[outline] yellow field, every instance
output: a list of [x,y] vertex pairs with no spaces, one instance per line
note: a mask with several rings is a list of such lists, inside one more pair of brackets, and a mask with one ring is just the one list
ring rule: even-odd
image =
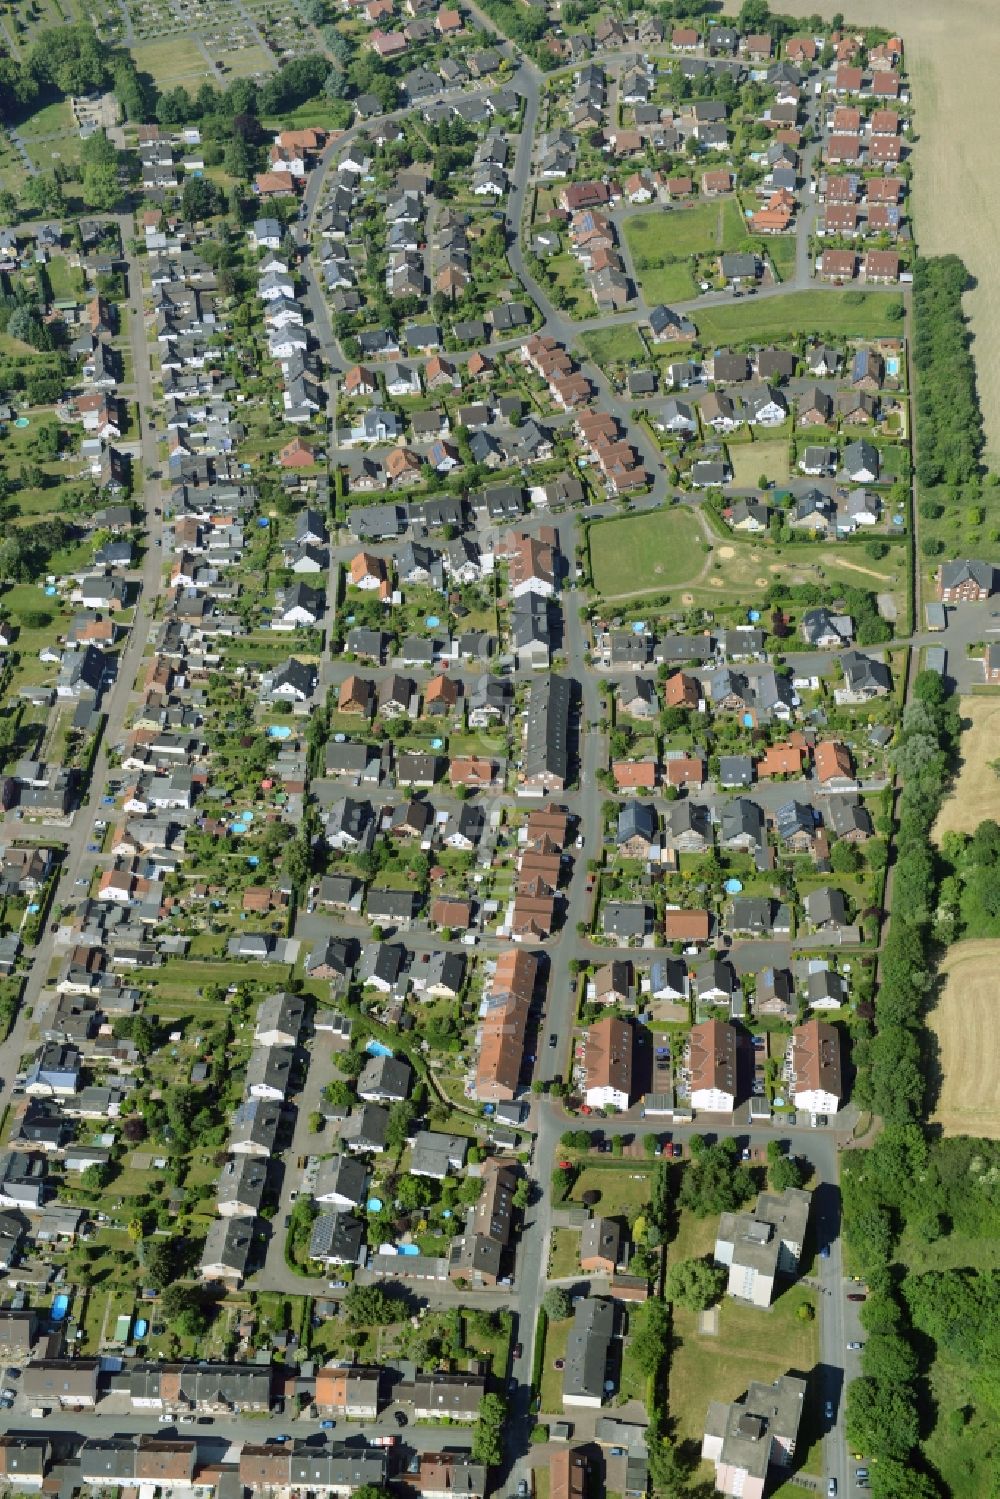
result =
[[[914,209],[917,241],[923,254],[958,253],[978,284],[965,300],[974,335],[978,388],[984,418],[989,455],[1000,459],[1000,196],[995,190],[995,166],[1000,148],[1000,119],[996,110],[985,105],[995,92],[997,0],[867,0],[856,20],[897,30],[903,40],[916,110],[915,133],[918,140],[914,181]],[[806,16],[817,13],[828,19],[839,10],[852,17],[840,0],[786,0],[781,9]]]
[[972,1135],[991,1139],[1000,1138],[1000,1073],[995,1062],[1000,1044],[1000,1011],[996,997],[996,974],[1000,956],[1000,940],[984,939],[958,943],[949,950],[942,971],[946,979],[939,999],[928,1020],[938,1042],[941,1080],[940,1093],[933,1119],[946,1135]]
[[959,746],[960,768],[953,790],[944,800],[933,830],[934,841],[939,841],[944,833],[953,831],[971,833],[982,821],[992,819],[1000,821],[1000,779],[989,763],[997,759],[1000,737],[1000,700],[984,696],[961,698],[960,711],[963,727]]

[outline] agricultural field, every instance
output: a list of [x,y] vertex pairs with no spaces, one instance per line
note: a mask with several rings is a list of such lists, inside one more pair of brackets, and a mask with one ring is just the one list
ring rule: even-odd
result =
[[960,708],[963,730],[961,738],[959,771],[952,790],[944,799],[934,827],[934,839],[939,842],[946,832],[972,833],[981,821],[991,819],[1000,820],[1000,779],[990,763],[996,758],[1000,718],[1000,700],[987,696],[961,698]]
[[1000,941],[986,939],[961,942],[950,947],[942,967],[944,983],[937,1001],[928,1018],[938,1044],[940,1078],[937,1105],[931,1120],[947,1135],[973,1134],[985,1138],[1000,1139],[1000,1079],[995,1062],[1000,1040],[996,999],[996,973],[1000,955]]

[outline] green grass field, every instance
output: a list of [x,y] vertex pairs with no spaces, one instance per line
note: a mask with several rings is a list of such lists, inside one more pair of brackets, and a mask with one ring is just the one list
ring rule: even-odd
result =
[[602,369],[609,365],[644,361],[647,357],[646,350],[641,338],[632,324],[588,332],[581,335],[581,341],[590,356]]
[[602,522],[590,527],[590,546],[594,584],[599,594],[611,596],[657,590],[693,580],[704,564],[703,537],[699,525],[691,511],[685,508],[674,508]]
[[793,276],[796,262],[796,238],[792,235],[769,237],[766,242],[766,252],[780,280],[784,282]]
[[581,1237],[579,1231],[572,1229],[553,1229],[550,1245],[550,1256],[548,1278],[556,1280],[573,1276],[579,1273],[580,1265],[579,1256]]
[[547,1328],[540,1392],[542,1412],[561,1413],[563,1409],[562,1400],[563,1371],[554,1367],[555,1360],[564,1359],[573,1318],[568,1318],[562,1321],[550,1321]]
[[630,216],[624,219],[624,232],[633,255],[660,261],[664,256],[683,256],[737,248],[746,235],[739,208],[733,199],[722,202],[700,202],[690,207]]
[[[691,511],[682,507],[602,521],[590,528],[591,558],[595,587],[600,594],[610,597],[659,592],[672,587],[683,587],[683,601],[705,605],[757,601],[773,580],[795,584],[815,582],[821,587],[851,585],[895,594],[900,603],[905,586],[904,552],[893,548],[886,558],[874,561],[861,548],[797,541],[776,548],[768,539],[713,541],[711,556],[704,552],[702,534]],[[777,444],[746,445],[733,451],[750,455],[747,483],[755,486],[765,452],[764,464],[780,461],[773,451]]]
[[659,268],[642,272],[636,272],[644,297],[649,304],[665,303],[670,304],[690,300],[695,294],[696,289],[687,262],[677,262]]
[[165,89],[182,84],[199,86],[204,80],[214,84],[216,80],[207,60],[192,39],[179,36],[136,42],[130,49],[137,68],[151,74],[160,88]]
[[708,306],[695,310],[694,315],[702,346],[734,344],[813,333],[818,335],[868,337],[902,335],[903,321],[890,317],[890,309],[901,306],[899,296],[891,292],[825,291],[815,290],[790,293],[786,296],[744,301],[738,305]]
[[[726,1298],[720,1305],[718,1336],[707,1336],[699,1333],[699,1315],[678,1307],[674,1312],[675,1339],[669,1381],[670,1413],[676,1424],[676,1440],[701,1442],[707,1408],[712,1400],[729,1401],[743,1394],[753,1379],[769,1381],[791,1370],[807,1377],[815,1367],[818,1356],[818,1322],[800,1320],[797,1314],[802,1305],[815,1306],[815,1294],[805,1286],[792,1286],[767,1310],[742,1306]],[[818,1473],[822,1455],[815,1428],[804,1415],[797,1445],[797,1467]],[[807,1408],[818,1414],[818,1400],[807,1400]]]

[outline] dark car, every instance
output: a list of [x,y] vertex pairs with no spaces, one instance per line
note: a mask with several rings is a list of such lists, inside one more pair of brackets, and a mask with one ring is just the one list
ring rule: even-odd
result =
[[847,1293],[847,1299],[853,1302],[862,1302],[866,1301],[866,1294],[862,1293]]
[[513,1352],[513,1356],[515,1360],[521,1359],[523,1355],[523,1346],[521,1342],[515,1344]]
[[405,1427],[408,1423],[408,1418],[404,1412],[400,1411],[396,1411],[394,1414],[394,1418],[395,1422],[400,1428]]

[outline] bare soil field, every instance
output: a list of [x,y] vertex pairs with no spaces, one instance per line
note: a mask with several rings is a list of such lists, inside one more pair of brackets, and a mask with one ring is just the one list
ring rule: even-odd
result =
[[1000,1138],[1000,1075],[995,1062],[1000,1041],[1000,1010],[996,995],[996,976],[1000,955],[1000,940],[984,939],[958,943],[950,948],[942,968],[944,985],[936,1007],[929,1013],[928,1022],[939,1044],[941,1081],[940,1095],[932,1121],[940,1126],[945,1135],[973,1135],[985,1138]]
[[1000,699],[985,696],[961,698],[960,710],[963,727],[959,748],[960,769],[953,789],[943,802],[933,830],[934,840],[939,842],[944,833],[953,831],[972,833],[981,821],[992,819],[1000,820],[1000,778],[988,763],[997,758],[997,747],[1000,742]]
[[958,253],[977,283],[965,300],[972,331],[989,458],[1000,464],[1000,194],[995,189],[995,165],[1000,147],[1000,112],[985,103],[994,97],[998,60],[996,0],[866,0],[853,8],[839,0],[784,0],[782,10],[806,16],[817,13],[828,19],[840,9],[850,22],[876,24],[898,31],[904,42],[907,66],[913,85],[917,142],[914,196],[917,241],[924,254]]

